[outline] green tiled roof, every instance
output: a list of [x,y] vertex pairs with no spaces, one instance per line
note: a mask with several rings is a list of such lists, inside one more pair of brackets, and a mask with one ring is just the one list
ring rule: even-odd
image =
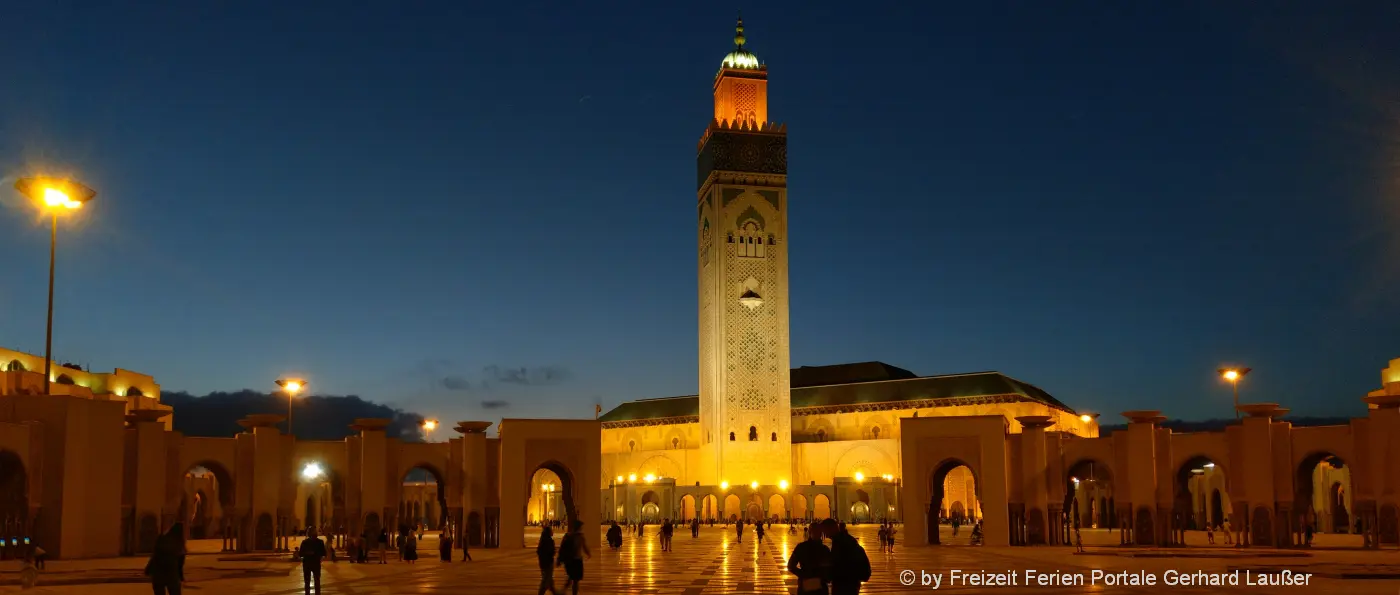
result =
[[[1071,409],[1041,389],[997,372],[985,372],[942,376],[918,377],[906,370],[878,362],[834,366],[805,367],[792,370],[791,408],[800,408],[868,404],[934,399],[976,399],[984,397],[1012,395],[1072,413]],[[681,417],[694,417],[699,415],[699,396],[683,396],[668,398],[639,400],[623,403],[600,417],[602,422],[619,422]],[[833,380],[838,382],[816,385],[812,383]]]
[[920,377],[912,379],[818,386],[793,389],[791,407],[796,408],[879,403],[932,399],[976,398],[1003,395],[1014,395],[1055,408],[1073,412],[1067,406],[1037,387],[1014,379],[997,372],[978,373],[942,376]]
[[599,420],[605,422],[615,422],[690,416],[699,416],[699,396],[682,396],[668,398],[646,399],[623,403],[601,416]]

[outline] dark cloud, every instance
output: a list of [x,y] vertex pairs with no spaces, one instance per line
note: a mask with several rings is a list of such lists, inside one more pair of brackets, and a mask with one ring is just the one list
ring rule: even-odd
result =
[[449,375],[441,378],[441,386],[446,389],[452,391],[468,391],[471,387],[470,381],[464,377],[459,375]]
[[486,381],[523,385],[533,385],[537,386],[558,384],[569,379],[571,375],[568,369],[562,366],[520,367],[503,367],[496,365],[491,365],[483,368],[482,373]]
[[[342,396],[314,395],[296,398],[293,431],[302,440],[338,440],[357,432],[349,428],[356,418],[384,418],[392,420],[386,433],[408,441],[421,441],[420,427],[424,419],[421,414],[366,400],[354,395]],[[244,431],[236,421],[251,414],[266,413],[287,414],[286,396],[251,390],[234,392],[215,392],[202,396],[196,396],[180,391],[162,391],[161,401],[174,407],[174,429],[188,436],[229,437]]]
[[508,402],[500,400],[487,400],[481,402],[481,408],[489,410],[507,408],[511,405]]

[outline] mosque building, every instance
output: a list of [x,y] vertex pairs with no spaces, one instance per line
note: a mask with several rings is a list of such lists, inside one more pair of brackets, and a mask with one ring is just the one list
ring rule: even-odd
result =
[[[1098,436],[1095,416],[1081,415],[1036,386],[994,371],[925,377],[881,361],[791,369],[789,335],[787,129],[769,120],[767,66],[747,48],[742,19],[736,29],[734,50],[725,56],[713,84],[714,113],[698,144],[696,218],[698,291],[699,395],[625,402],[602,416],[604,518],[834,518],[856,520],[895,518],[900,479],[900,417],[1000,415],[1019,432],[1018,416],[1047,416],[1059,431],[1087,437]],[[976,502],[950,501],[957,509],[975,510]]]

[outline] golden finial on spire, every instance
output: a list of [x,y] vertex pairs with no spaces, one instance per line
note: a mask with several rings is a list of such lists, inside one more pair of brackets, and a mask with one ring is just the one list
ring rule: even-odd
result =
[[736,26],[735,44],[737,48],[742,49],[745,42],[744,29],[742,18],[742,13],[740,12]]

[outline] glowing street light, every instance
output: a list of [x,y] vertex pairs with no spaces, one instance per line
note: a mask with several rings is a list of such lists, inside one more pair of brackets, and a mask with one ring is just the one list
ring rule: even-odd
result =
[[431,432],[437,427],[438,423],[436,420],[427,420],[423,422],[423,426],[426,431]]
[[1080,418],[1081,422],[1086,423],[1090,423],[1088,422],[1092,421],[1092,417],[1086,414],[1084,414],[1080,416]]
[[620,475],[619,474],[616,478],[616,483],[621,483],[624,481],[624,477]]
[[648,483],[651,483],[655,481],[656,477],[654,474],[649,474],[644,475],[644,481]]
[[633,474],[629,474],[628,479],[629,483],[631,482],[635,482],[637,478],[636,473],[631,473]]
[[45,177],[29,177],[19,179],[15,185],[16,190],[37,203],[51,214],[51,232],[45,353],[44,390],[45,396],[51,394],[52,368],[52,333],[54,309],[54,288],[56,253],[57,221],[60,213],[79,209],[97,194],[94,190],[74,181]]
[[754,490],[758,489],[759,485],[760,484],[756,481],[751,481],[750,486],[750,488]]
[[1240,380],[1251,371],[1251,368],[1245,367],[1239,367],[1235,368],[1221,368],[1218,371],[1222,378],[1232,384],[1234,396],[1235,414],[1237,421],[1240,417],[1239,406],[1239,396],[1238,385]]
[[314,480],[321,477],[324,472],[320,464],[315,462],[309,462],[303,467],[302,474],[303,478],[307,480]]
[[722,490],[726,490],[728,489],[730,484],[726,481],[721,481],[720,486]]
[[864,481],[864,477],[865,477],[863,473],[859,471],[858,471],[854,474],[854,478],[858,483]]
[[780,480],[778,484],[780,489],[782,490],[786,490],[787,489],[789,484],[788,484],[787,480]]
[[299,379],[280,379],[275,382],[288,395],[288,404],[287,431],[288,435],[292,435],[292,404],[295,396],[304,389],[307,384],[305,380]]

